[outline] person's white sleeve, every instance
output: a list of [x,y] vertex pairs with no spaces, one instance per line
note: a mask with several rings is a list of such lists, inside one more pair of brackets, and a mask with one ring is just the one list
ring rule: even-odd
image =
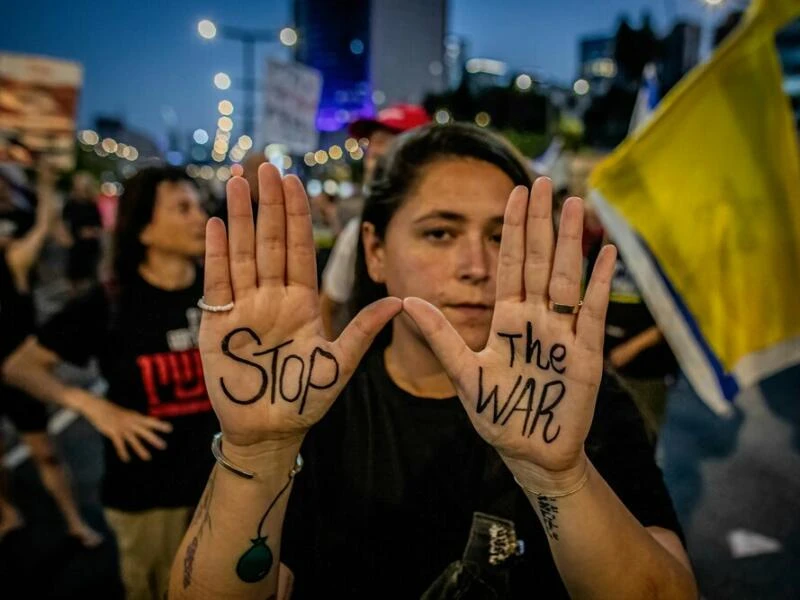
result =
[[328,295],[335,302],[343,304],[349,300],[353,288],[358,244],[360,240],[360,229],[361,222],[360,218],[353,218],[346,225],[336,240],[322,275],[322,291]]

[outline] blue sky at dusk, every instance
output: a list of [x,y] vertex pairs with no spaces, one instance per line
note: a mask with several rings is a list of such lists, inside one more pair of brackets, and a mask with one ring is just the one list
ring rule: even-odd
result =
[[[241,61],[239,45],[225,40],[204,41],[197,35],[195,25],[199,19],[208,18],[231,25],[266,28],[280,27],[291,22],[291,0],[223,2],[219,0],[106,1],[88,0],[6,0],[0,25],[0,50],[41,54],[79,61],[84,67],[84,83],[79,116],[79,126],[89,126],[94,113],[118,115],[133,127],[163,137],[166,122],[174,118],[180,131],[214,127],[218,100],[228,98],[237,104],[241,92],[216,90],[212,84],[213,74],[221,70],[237,76]],[[471,55],[502,59],[517,69],[535,69],[555,80],[572,81],[577,69],[577,43],[579,36],[590,33],[610,33],[615,29],[619,15],[625,11],[636,25],[643,10],[650,11],[656,28],[662,33],[673,15],[688,16],[702,24],[709,17],[699,0],[499,0],[450,0],[449,31],[467,37]],[[270,55],[288,57],[288,51],[275,45],[261,48],[260,64]]]

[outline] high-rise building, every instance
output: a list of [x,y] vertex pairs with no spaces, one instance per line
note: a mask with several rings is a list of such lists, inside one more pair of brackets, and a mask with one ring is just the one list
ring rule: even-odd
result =
[[444,55],[445,77],[445,87],[451,89],[456,89],[460,84],[465,70],[468,50],[468,45],[466,40],[462,37],[452,34],[448,34],[445,39],[445,51]]
[[323,131],[333,131],[341,128],[352,119],[373,114],[369,69],[369,32],[370,0],[296,0],[294,4],[295,27],[298,33],[295,58],[299,62],[319,70],[324,78],[317,121],[318,128]]
[[377,107],[396,102],[420,102],[428,92],[443,90],[445,80],[444,60],[446,16],[446,0],[294,0],[295,25],[299,37],[295,56],[298,61],[319,70],[324,78],[317,125],[321,131],[337,131],[354,118],[373,114]]
[[374,93],[387,103],[397,102],[420,103],[428,92],[441,92],[445,86],[444,61],[446,26],[446,0],[372,0],[370,15],[370,74]]
[[601,36],[586,36],[579,40],[579,77],[589,82],[589,89],[592,95],[603,95],[608,91],[617,73],[617,66],[614,58],[615,38],[611,36]]
[[670,33],[661,40],[662,50],[662,58],[660,62],[661,69],[659,74],[662,84],[669,89],[698,64],[701,35],[701,27],[695,23],[679,21],[673,27]]

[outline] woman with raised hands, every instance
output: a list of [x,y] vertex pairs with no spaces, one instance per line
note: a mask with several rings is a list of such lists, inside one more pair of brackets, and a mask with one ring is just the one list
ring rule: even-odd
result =
[[265,164],[260,168],[258,216],[254,227],[246,181],[234,177],[228,184],[229,232],[219,220],[209,221],[200,345],[208,391],[223,429],[211,445],[218,462],[173,566],[170,598],[313,598],[337,594],[352,598],[536,597],[695,598],[694,580],[671,503],[633,403],[602,371],[603,326],[615,249],[602,251],[584,297],[580,302],[582,203],[577,197],[565,203],[557,239],[553,231],[550,181],[543,178],[532,184],[521,158],[499,137],[470,125],[430,125],[402,135],[381,164],[365,205],[355,291],[361,310],[336,342],[325,340],[319,313],[309,206],[301,183]]

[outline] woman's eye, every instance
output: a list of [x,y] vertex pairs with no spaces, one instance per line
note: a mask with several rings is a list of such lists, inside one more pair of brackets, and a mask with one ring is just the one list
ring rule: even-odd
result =
[[498,246],[501,242],[502,237],[502,233],[499,232],[490,236],[490,240],[494,243],[498,244]]
[[448,231],[444,229],[432,229],[424,232],[424,237],[432,241],[447,241],[453,238],[452,234]]

